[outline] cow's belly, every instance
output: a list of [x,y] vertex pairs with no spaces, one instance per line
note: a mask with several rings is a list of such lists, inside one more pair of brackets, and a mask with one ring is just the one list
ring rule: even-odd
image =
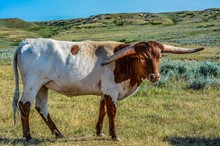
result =
[[97,84],[95,83],[91,85],[91,84],[86,83],[82,84],[84,83],[67,84],[63,84],[57,83],[54,81],[50,81],[46,84],[45,85],[46,87],[59,93],[63,94],[67,96],[71,96],[84,95],[102,95],[102,93],[98,82]]

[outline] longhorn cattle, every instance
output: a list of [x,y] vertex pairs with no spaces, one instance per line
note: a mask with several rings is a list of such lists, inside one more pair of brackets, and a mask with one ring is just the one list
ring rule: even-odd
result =
[[[120,140],[116,132],[115,126],[116,106],[117,101],[125,98],[137,91],[141,83],[146,79],[152,82],[158,81],[160,79],[159,72],[160,61],[162,53],[175,53],[180,54],[197,52],[204,49],[202,48],[194,49],[180,48],[162,44],[156,41],[142,42],[132,45],[109,41],[98,42],[90,41],[76,42],[58,41],[50,39],[26,39],[20,43],[15,52],[13,63],[14,67],[15,81],[15,91],[13,100],[14,120],[16,124],[16,112],[17,108],[20,110],[23,133],[23,137],[27,140],[31,139],[29,124],[29,119],[30,107],[36,99],[35,107],[52,132],[58,138],[63,136],[54,123],[51,118],[48,109],[48,89],[51,89],[57,92],[68,96],[87,95],[97,95],[101,96],[98,121],[96,125],[96,134],[99,136],[103,135],[102,130],[104,116],[107,114],[109,119],[109,133],[113,140]],[[18,68],[19,68],[23,84],[23,91],[21,99],[19,101],[19,81]]]

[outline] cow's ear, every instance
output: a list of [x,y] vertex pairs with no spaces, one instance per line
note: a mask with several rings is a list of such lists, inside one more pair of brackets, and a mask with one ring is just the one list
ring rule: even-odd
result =
[[70,52],[71,50],[72,55],[76,55],[80,49],[78,45],[74,45],[72,46]]

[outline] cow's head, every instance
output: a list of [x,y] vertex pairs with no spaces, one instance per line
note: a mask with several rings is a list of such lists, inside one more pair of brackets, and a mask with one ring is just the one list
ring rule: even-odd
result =
[[102,64],[102,66],[106,65],[123,57],[128,56],[132,59],[134,60],[135,66],[137,66],[138,73],[140,74],[143,79],[146,78],[150,81],[153,82],[160,80],[159,72],[160,64],[160,60],[162,56],[162,53],[167,53],[184,54],[197,52],[202,50],[205,48],[191,49],[183,48],[166,45],[159,43],[155,41],[151,41],[147,42],[142,42],[132,45],[127,45],[122,49],[121,49],[112,55],[109,59],[104,61]]

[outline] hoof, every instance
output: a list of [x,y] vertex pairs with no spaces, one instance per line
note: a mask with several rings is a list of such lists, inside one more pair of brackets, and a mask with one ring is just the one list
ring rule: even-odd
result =
[[60,133],[61,134],[56,134],[56,139],[62,138],[66,137]]
[[97,136],[101,137],[105,136],[103,132],[99,132],[101,133],[97,133]]
[[112,137],[112,140],[115,141],[120,142],[121,141],[119,137]]
[[28,135],[23,138],[27,141],[27,142],[31,140],[32,139],[31,135]]

